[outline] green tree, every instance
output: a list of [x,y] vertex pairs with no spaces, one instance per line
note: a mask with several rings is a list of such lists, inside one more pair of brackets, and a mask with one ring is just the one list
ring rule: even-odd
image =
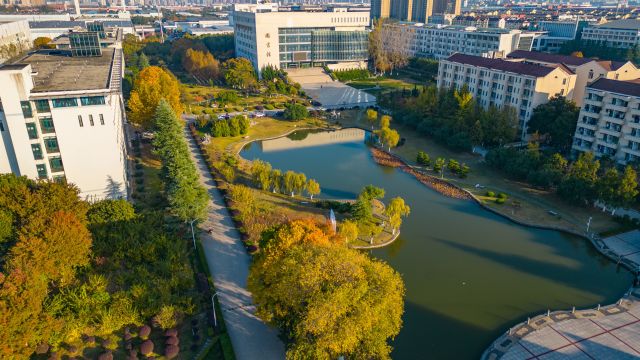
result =
[[419,165],[425,166],[429,166],[431,162],[431,160],[428,154],[422,151],[417,152],[416,161]]
[[434,165],[434,171],[440,173],[441,177],[443,176],[443,171],[445,164],[445,159],[443,158],[437,158]]
[[410,208],[401,197],[396,197],[391,199],[385,210],[385,214],[388,216],[390,225],[391,225],[394,236],[396,232],[400,227],[402,223],[402,218],[408,216],[410,213]]
[[617,199],[618,197],[617,205],[626,208],[630,207],[634,202],[639,193],[638,188],[638,183],[637,174],[635,170],[630,166],[626,166],[620,180],[620,184],[617,190]]
[[305,174],[301,173],[296,173],[294,179],[294,191],[298,192],[301,196],[303,194],[302,193],[305,189],[305,184],[306,186],[307,180]]
[[272,169],[270,164],[261,160],[257,159],[252,162],[251,171],[254,184],[264,191],[269,190],[271,186],[272,180]]
[[313,179],[309,179],[306,184],[305,187],[306,192],[308,193],[311,199],[313,199],[313,196],[319,194],[320,192],[320,187],[319,183],[315,180]]
[[389,358],[391,348],[386,342],[400,331],[403,306],[404,287],[399,274],[383,262],[370,259],[366,255],[342,246],[324,246],[311,243],[302,243],[291,247],[278,256],[269,258],[259,257],[251,267],[248,284],[257,308],[256,314],[267,323],[280,328],[291,341],[287,351],[287,359],[330,359],[345,356],[351,358]]
[[150,64],[147,56],[143,53],[142,52],[138,58],[138,68],[141,70],[145,69],[146,67],[150,66]]
[[576,106],[574,102],[560,96],[555,96],[546,103],[540,105],[535,108],[527,126],[528,128],[528,133],[532,134],[537,132],[544,137],[546,143],[560,150],[565,152],[569,150],[571,146],[575,132],[580,108]]
[[460,170],[460,166],[459,162],[453,159],[449,159],[448,164],[447,162],[447,167],[450,172],[454,174],[458,174]]
[[116,200],[106,199],[97,202],[91,205],[87,213],[87,219],[92,224],[102,224],[119,222],[132,220],[136,216],[133,206],[125,200],[121,199]]
[[308,111],[306,107],[300,104],[290,104],[285,107],[284,113],[284,118],[291,121],[295,121],[302,120],[308,117]]
[[278,169],[273,169],[270,174],[272,189],[273,193],[280,192],[283,188],[283,177],[281,171]]
[[283,186],[286,193],[291,195],[292,197],[294,196],[294,192],[298,189],[296,188],[297,178],[297,174],[294,172],[289,170],[284,173],[283,180]]
[[597,173],[600,167],[600,163],[591,152],[581,153],[575,162],[570,166],[567,174],[558,187],[558,194],[564,198],[576,204],[585,204],[591,201],[596,197],[597,193],[595,188],[597,179]]
[[257,89],[257,78],[253,66],[249,60],[245,58],[232,58],[223,63],[223,72],[226,83],[232,88],[244,91]]

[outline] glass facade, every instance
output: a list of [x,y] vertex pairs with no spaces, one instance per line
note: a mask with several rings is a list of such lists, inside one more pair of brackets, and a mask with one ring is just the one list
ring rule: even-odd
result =
[[106,38],[106,36],[104,28],[104,24],[101,22],[93,21],[95,22],[88,22],[87,25],[87,30],[91,32],[95,32],[98,33],[99,37],[102,38]]
[[31,144],[33,155],[35,160],[39,160],[43,159],[43,155],[42,150],[40,144]]
[[97,32],[71,32],[69,35],[70,44],[72,56],[77,57],[88,57],[101,56],[101,50],[99,37]]
[[33,117],[33,114],[31,105],[29,101],[20,101],[23,115],[25,118],[29,118]]
[[47,100],[36,100],[34,101],[37,111],[40,112],[50,112],[50,108],[49,101]]
[[59,151],[59,146],[57,140],[57,138],[53,137],[49,138],[45,138],[44,141],[45,146],[47,153],[58,153]]
[[60,98],[58,99],[52,99],[52,103],[54,108],[71,107],[73,107],[78,106],[77,99],[75,98]]
[[335,31],[330,28],[284,28],[279,30],[279,54],[280,66],[283,68],[293,67],[318,66],[328,62],[347,61],[364,61],[368,59],[368,33],[365,31]]
[[64,170],[61,158],[60,156],[56,156],[54,157],[50,157],[49,160],[50,167],[52,172],[59,172]]
[[93,96],[91,97],[82,97],[80,98],[82,106],[97,105],[101,105],[105,104],[105,100],[104,96]]
[[38,176],[40,179],[44,179],[47,178],[47,170],[45,165],[43,164],[36,164]]
[[29,139],[37,139],[38,137],[38,133],[37,128],[35,123],[26,123],[27,132],[28,132]]
[[329,62],[338,61],[363,61],[368,59],[368,33],[364,31],[314,31],[312,34],[312,57],[313,61]]
[[54,124],[52,118],[50,117],[42,117],[40,118],[39,118],[41,130],[43,134],[51,133],[55,132]]

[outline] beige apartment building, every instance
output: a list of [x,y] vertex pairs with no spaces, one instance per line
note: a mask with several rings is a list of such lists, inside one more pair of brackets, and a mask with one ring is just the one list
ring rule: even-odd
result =
[[640,70],[631,62],[621,62],[562,55],[531,51],[523,51],[519,50],[511,53],[507,56],[508,60],[548,66],[564,65],[576,74],[576,83],[574,88],[568,93],[566,97],[574,101],[578,106],[582,106],[586,87],[601,78],[620,80],[630,80],[640,78]]
[[368,27],[371,20],[367,12],[350,11],[345,8],[335,8],[325,11],[280,11],[276,6],[262,7],[235,6],[233,14],[233,22],[235,34],[235,45],[236,55],[250,60],[259,73],[267,64],[279,68],[297,68],[316,67],[326,65],[332,69],[364,68],[368,59]]
[[578,120],[572,148],[575,152],[592,152],[598,157],[607,156],[622,164],[640,161],[640,79],[628,81],[624,81],[602,78],[586,87],[586,92]]
[[486,108],[492,105],[497,107],[510,106],[516,109],[519,119],[519,127],[522,140],[526,138],[527,123],[531,117],[534,108],[557,95],[566,96],[575,87],[576,75],[564,65],[546,66],[528,63],[486,58],[478,56],[455,54],[439,63],[437,87],[452,87],[461,88],[466,85],[478,104]]

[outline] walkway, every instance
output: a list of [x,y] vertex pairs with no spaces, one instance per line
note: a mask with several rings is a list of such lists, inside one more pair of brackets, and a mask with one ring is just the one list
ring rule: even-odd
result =
[[247,278],[251,260],[242,244],[240,236],[235,228],[234,224],[204,160],[200,154],[199,150],[187,127],[184,133],[188,140],[189,149],[199,171],[200,179],[210,195],[209,214],[207,219],[200,227],[204,229],[214,229],[211,235],[205,232],[201,233],[201,240],[223,313],[225,323],[232,342],[237,360],[249,360],[260,359],[264,360],[279,359],[284,359],[285,355],[284,345],[279,339],[277,330],[269,327],[254,315],[255,307],[252,303],[251,295],[247,289]]
[[374,106],[376,103],[376,98],[372,95],[344,84],[338,81],[334,81],[326,74],[322,68],[309,68],[307,69],[288,69],[287,71],[290,78],[294,81],[299,83],[307,95],[322,104],[322,106],[329,109],[345,107],[345,108]]

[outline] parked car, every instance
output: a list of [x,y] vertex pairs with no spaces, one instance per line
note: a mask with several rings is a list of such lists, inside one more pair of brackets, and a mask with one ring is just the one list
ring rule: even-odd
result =
[[254,115],[256,118],[260,118],[265,116],[266,115],[262,112],[255,112]]

